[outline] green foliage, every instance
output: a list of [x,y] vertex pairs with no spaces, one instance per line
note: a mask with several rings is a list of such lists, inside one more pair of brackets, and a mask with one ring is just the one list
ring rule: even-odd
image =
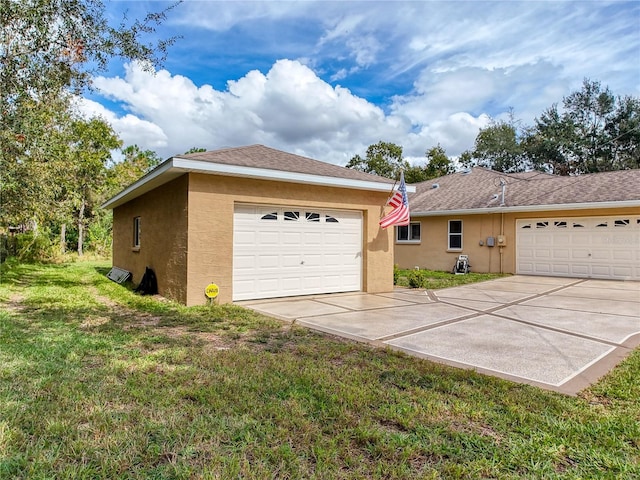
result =
[[446,154],[445,149],[439,145],[426,151],[427,163],[423,166],[410,166],[405,172],[405,179],[407,183],[417,183],[447,175],[454,172],[455,168],[451,160]]
[[22,226],[34,229],[43,224],[76,224],[79,238],[78,251],[82,253],[83,228],[93,214],[92,209],[104,181],[104,166],[109,157],[108,150],[118,146],[119,142],[107,124],[99,119],[82,120],[74,109],[74,97],[90,84],[93,75],[106,69],[109,60],[115,57],[141,62],[149,69],[159,65],[173,39],[147,44],[142,40],[153,35],[155,26],[164,20],[168,9],[158,13],[150,13],[142,20],[124,18],[118,26],[113,26],[101,0],[2,0],[0,11],[2,26],[0,34],[0,182],[2,205],[0,212],[0,224]]
[[338,479],[479,478],[519,479],[637,478],[639,474],[640,403],[637,378],[640,373],[640,353],[637,349],[602,381],[574,398],[377,348],[310,332],[235,306],[185,307],[136,294],[104,278],[109,265],[83,262],[63,265],[28,265],[12,262],[1,267],[0,298],[0,478],[334,478]]
[[447,288],[490,280],[505,276],[505,274],[483,273],[478,273],[472,272],[462,275],[456,275],[450,272],[427,270],[419,270],[399,269],[397,273],[397,278],[396,285],[405,287],[435,289]]
[[388,178],[399,180],[400,170],[408,170],[409,164],[402,156],[402,147],[392,143],[380,141],[376,144],[370,145],[367,149],[366,156],[364,159],[358,155],[354,155],[345,167]]
[[599,82],[585,79],[581,90],[563,98],[563,111],[559,110],[557,104],[550,107],[536,120],[525,141],[526,149],[536,168],[550,171],[557,174],[564,175],[636,168],[640,168],[640,98],[628,96],[616,98],[607,86],[603,88]]
[[205,148],[193,147],[184,153],[186,154],[199,153],[205,152],[208,150]]
[[30,263],[50,261],[58,256],[57,245],[52,240],[48,231],[36,232],[20,233],[15,235],[16,248],[16,259],[21,262]]
[[420,288],[424,287],[425,283],[425,272],[420,270],[412,270],[408,272],[407,276],[408,283],[411,288]]
[[525,171],[528,165],[523,147],[520,140],[516,121],[511,116],[508,122],[502,121],[492,121],[489,126],[481,129],[475,141],[475,147],[472,153],[472,157],[477,165],[481,166],[502,172],[509,173]]

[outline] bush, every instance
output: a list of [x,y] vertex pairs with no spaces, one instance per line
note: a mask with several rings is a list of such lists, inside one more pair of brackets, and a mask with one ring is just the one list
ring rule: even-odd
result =
[[417,270],[412,270],[407,275],[409,286],[412,288],[422,288],[425,286],[426,282],[425,272]]
[[32,263],[52,260],[56,257],[59,246],[52,241],[48,231],[36,232],[38,233],[31,232],[15,234],[16,249],[16,257],[19,261],[27,263]]

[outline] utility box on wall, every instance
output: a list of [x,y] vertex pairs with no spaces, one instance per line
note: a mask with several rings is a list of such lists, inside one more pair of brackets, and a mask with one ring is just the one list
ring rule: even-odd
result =
[[497,242],[498,246],[502,246],[500,247],[506,246],[506,236],[502,235],[498,235],[497,238]]
[[486,245],[489,247],[494,247],[495,245],[495,241],[494,237],[487,237]]

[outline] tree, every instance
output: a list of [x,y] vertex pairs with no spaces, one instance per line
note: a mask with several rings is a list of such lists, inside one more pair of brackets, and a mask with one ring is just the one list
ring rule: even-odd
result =
[[199,153],[205,152],[208,150],[205,148],[193,147],[184,153],[186,154]]
[[380,142],[370,145],[367,149],[366,156],[364,159],[358,155],[351,158],[346,167],[360,171],[377,175],[388,178],[399,179],[400,171],[409,169],[409,164],[402,156],[402,147],[392,143]]
[[499,121],[493,120],[488,127],[480,129],[475,141],[474,149],[471,153],[471,158],[472,164],[507,173],[517,172],[526,170],[528,165],[520,139],[520,135],[518,129],[518,121],[514,119],[513,112],[510,112],[508,121]]
[[69,162],[70,178],[78,187],[69,191],[69,199],[75,211],[77,220],[78,241],[77,248],[78,255],[83,256],[84,234],[87,218],[92,216],[98,193],[102,189],[106,179],[106,166],[111,157],[111,150],[119,147],[121,143],[109,124],[97,117],[90,120],[77,120],[72,123],[72,130],[74,141],[70,146]]
[[608,87],[602,87],[600,82],[584,79],[581,90],[564,97],[562,112],[555,103],[535,120],[535,124],[530,130],[524,143],[525,148],[535,167],[562,175],[599,172],[629,168],[638,168],[640,164],[640,99],[629,96],[615,97]]
[[405,180],[409,183],[417,183],[450,174],[455,171],[455,167],[447,155],[445,150],[442,146],[438,145],[428,150],[425,154],[428,162],[423,166],[412,166],[407,169],[405,173]]
[[[140,62],[150,69],[160,64],[174,38],[152,44],[143,42],[141,38],[154,32],[154,28],[165,19],[167,10],[147,15],[144,19],[127,22],[126,18],[116,27],[109,24],[104,5],[101,0],[0,0],[0,20],[2,27],[0,34],[0,161],[2,173],[2,197],[5,202],[20,184],[29,186],[36,180],[41,185],[54,185],[38,191],[32,188],[25,189],[20,196],[20,204],[16,201],[10,205],[20,207],[17,211],[2,212],[3,219],[25,217],[25,208],[40,209],[54,201],[56,178],[47,176],[51,168],[32,168],[33,166],[59,162],[65,141],[58,142],[59,132],[65,132],[72,113],[71,98],[90,84],[92,75],[105,70],[110,59],[116,57]],[[31,211],[31,218],[46,216],[46,212]]]
[[122,161],[111,165],[108,169],[107,174],[107,182],[106,187],[103,193],[103,202],[109,198],[133,183],[161,163],[161,159],[154,151],[148,150],[143,151],[136,145],[130,145],[120,151],[124,157]]

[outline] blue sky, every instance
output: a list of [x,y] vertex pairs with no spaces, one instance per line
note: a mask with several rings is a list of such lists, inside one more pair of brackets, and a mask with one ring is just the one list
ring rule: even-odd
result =
[[[618,95],[640,95],[640,2],[607,1],[446,1],[295,1],[186,1],[173,9],[156,33],[159,37],[182,36],[170,49],[165,65],[152,76],[134,65],[113,62],[111,69],[95,79],[96,91],[86,97],[82,110],[107,118],[127,145],[135,143],[166,158],[195,146],[210,149],[259,143],[343,166],[355,154],[363,155],[368,145],[382,140],[402,145],[405,156],[414,163],[424,161],[424,152],[439,143],[451,157],[471,148],[479,129],[494,119],[505,119],[510,109],[524,124],[530,124],[546,109],[580,87],[584,78],[599,81]],[[118,1],[105,4],[116,22],[126,10],[129,17],[143,17],[145,12],[161,10],[168,2]]]

